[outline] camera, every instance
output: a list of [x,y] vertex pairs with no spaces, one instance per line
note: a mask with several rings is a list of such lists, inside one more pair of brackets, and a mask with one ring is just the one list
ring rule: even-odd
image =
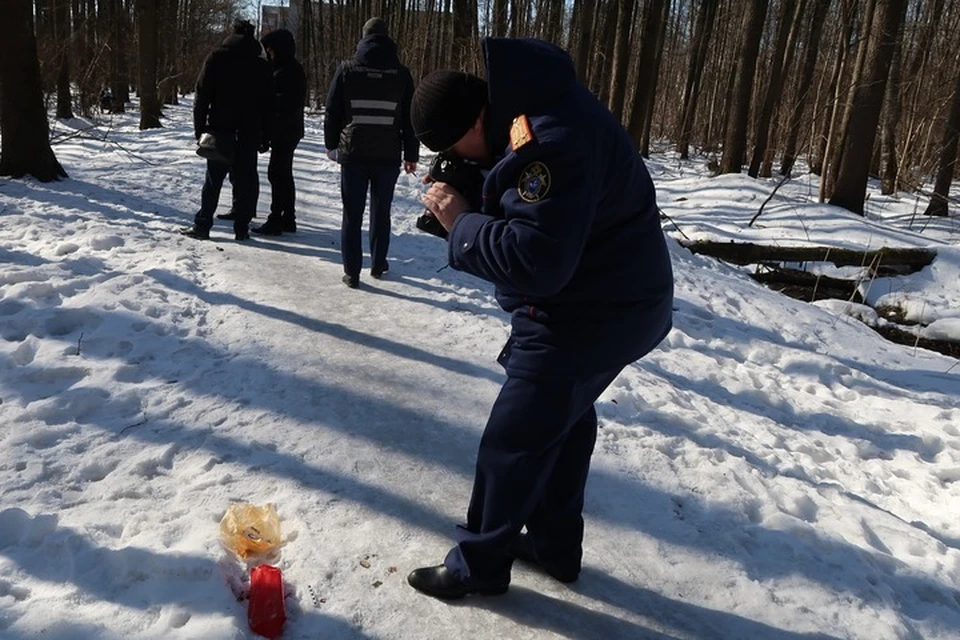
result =
[[[439,153],[431,163],[428,173],[433,181],[447,183],[460,192],[475,210],[479,210],[482,200],[482,192],[484,177],[478,165],[455,156]],[[417,218],[416,227],[420,230],[445,239],[448,235],[446,230],[430,211],[425,211]]]

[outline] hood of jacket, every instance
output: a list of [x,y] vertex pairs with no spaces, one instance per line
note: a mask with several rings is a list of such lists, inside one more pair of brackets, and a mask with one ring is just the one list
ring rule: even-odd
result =
[[262,55],[262,48],[259,42],[251,36],[233,34],[226,37],[221,43],[220,48],[234,55],[258,57]]
[[285,61],[294,58],[296,49],[295,40],[293,35],[289,30],[283,29],[278,29],[267,34],[261,38],[261,43],[264,48],[269,48],[274,49],[275,59],[279,61]]
[[488,37],[483,40],[483,49],[487,73],[489,105],[487,116],[488,127],[495,154],[506,147],[510,124],[515,117],[522,114],[533,116],[548,108],[577,86],[578,81],[572,59],[566,52],[551,43],[530,38],[500,38]]
[[376,68],[391,68],[400,65],[395,42],[389,36],[382,34],[372,34],[362,38],[358,43],[354,59],[359,64]]

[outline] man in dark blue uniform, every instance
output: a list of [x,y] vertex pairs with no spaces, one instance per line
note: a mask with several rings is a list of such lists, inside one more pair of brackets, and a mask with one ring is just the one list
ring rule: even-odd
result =
[[388,269],[387,257],[390,239],[390,212],[395,185],[399,175],[402,151],[404,171],[414,173],[419,156],[419,144],[410,125],[409,108],[413,92],[413,81],[409,70],[398,60],[396,43],[388,36],[386,24],[379,17],[366,21],[354,58],[341,64],[332,81],[327,98],[324,125],[325,144],[329,155],[341,164],[341,191],[343,207],[341,249],[344,272],[343,281],[348,287],[357,288],[362,264],[361,229],[368,188],[370,192],[370,234],[371,276],[380,279]]
[[306,80],[303,67],[295,57],[295,41],[292,33],[285,29],[278,29],[263,36],[261,42],[273,67],[275,96],[272,120],[268,177],[271,187],[271,197],[270,214],[264,224],[254,228],[254,232],[269,235],[280,235],[284,232],[296,233],[296,221],[295,210],[296,194],[293,173],[293,159],[296,148],[304,135],[304,109],[306,97]]
[[441,565],[416,569],[407,579],[414,588],[438,598],[451,599],[474,593],[499,594],[507,591],[513,559],[534,563],[563,583],[576,580],[581,570],[584,490],[597,432],[596,399],[625,366],[651,351],[672,327],[673,276],[668,251],[662,234],[652,181],[631,139],[609,111],[578,81],[569,55],[552,45],[537,40],[486,38],[483,43],[488,81],[457,71],[437,71],[418,85],[412,105],[412,124],[424,146],[474,161],[489,171],[484,183],[482,206],[471,205],[450,184],[434,183],[422,199],[448,232],[449,265],[494,283],[500,305],[512,315],[510,336],[498,359],[508,374],[482,435],[466,524],[459,528],[458,542]]
[[236,150],[230,162],[208,159],[206,177],[201,196],[201,206],[191,227],[181,230],[181,234],[197,239],[208,240],[224,179],[230,174],[234,198],[233,223],[236,240],[249,240],[249,223],[255,214],[259,192],[259,178],[257,168],[257,153],[269,150],[273,87],[270,65],[261,57],[262,47],[253,36],[254,26],[247,21],[236,21],[233,31],[205,61],[197,82],[194,109],[194,132],[197,139],[205,132],[211,132],[223,142],[229,139]]

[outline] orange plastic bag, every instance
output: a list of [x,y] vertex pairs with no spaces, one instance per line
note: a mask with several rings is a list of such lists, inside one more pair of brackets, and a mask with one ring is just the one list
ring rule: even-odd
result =
[[280,543],[280,529],[279,518],[272,502],[262,507],[246,503],[238,503],[230,506],[220,523],[221,540],[225,547],[233,551],[241,558],[245,559],[252,555],[266,555],[275,551]]

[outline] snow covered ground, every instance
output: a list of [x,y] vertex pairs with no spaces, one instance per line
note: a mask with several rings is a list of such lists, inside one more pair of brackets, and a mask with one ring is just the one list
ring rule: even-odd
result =
[[[275,503],[285,536],[279,561],[288,589],[286,638],[387,639],[788,639],[940,640],[960,638],[960,365],[948,356],[888,342],[834,305],[810,305],[773,293],[751,280],[744,270],[691,254],[676,243],[678,237],[831,244],[863,249],[898,245],[936,248],[938,260],[917,275],[870,282],[870,300],[894,295],[946,335],[960,335],[960,218],[925,219],[923,198],[870,196],[867,219],[816,202],[816,176],[804,175],[782,186],[754,227],[745,226],[778,182],[738,176],[710,178],[703,164],[657,154],[649,163],[665,214],[677,280],[675,328],[658,350],[626,369],[597,405],[602,425],[588,490],[585,569],[579,582],[566,587],[518,563],[508,595],[447,604],[417,593],[405,583],[409,570],[441,560],[466,509],[479,434],[503,376],[494,359],[509,330],[487,284],[446,267],[443,242],[414,230],[422,185],[406,175],[398,183],[388,277],[351,290],[340,284],[338,168],[325,157],[316,116],[297,155],[299,233],[235,243],[228,222],[216,225],[211,242],[196,242],[173,233],[193,220],[203,178],[203,163],[193,152],[189,101],[168,110],[164,129],[139,132],[136,113],[111,117],[79,136],[80,120],[55,125],[56,153],[71,178],[58,183],[0,180],[0,639],[250,639],[245,606],[234,595],[246,569],[220,546],[217,525],[231,502]],[[260,222],[267,210],[266,156],[261,158]]]

